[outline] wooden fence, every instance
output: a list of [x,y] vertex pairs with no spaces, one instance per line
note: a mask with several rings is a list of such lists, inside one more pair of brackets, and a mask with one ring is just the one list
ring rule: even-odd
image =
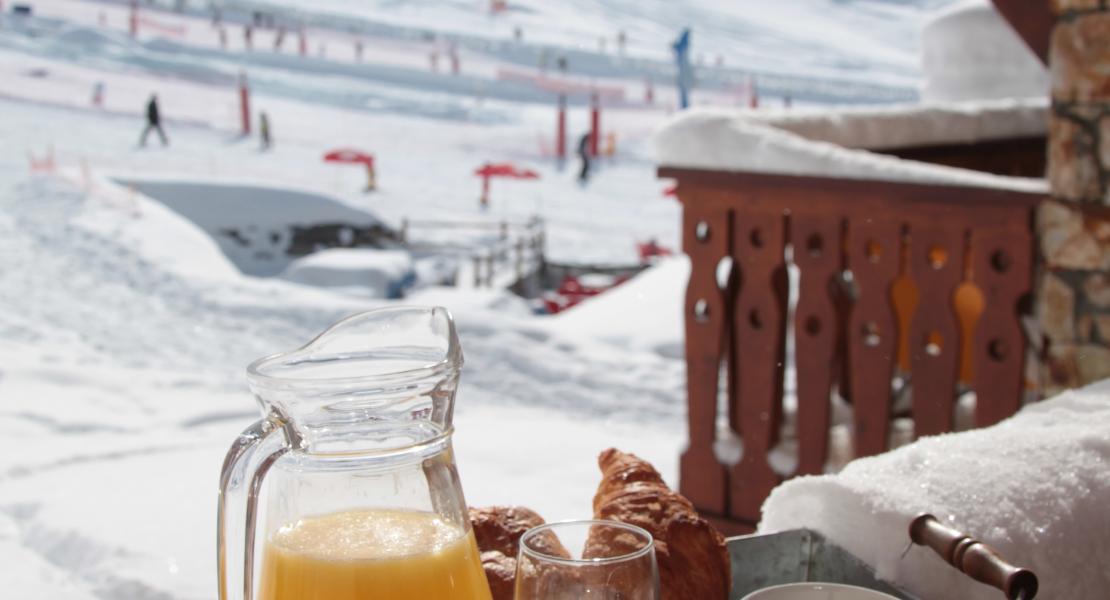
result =
[[[677,194],[684,207],[683,246],[692,263],[685,304],[689,445],[680,460],[680,490],[729,533],[748,531],[758,521],[763,500],[785,477],[824,472],[828,458],[831,398],[836,392],[850,404],[854,456],[865,456],[888,450],[894,377],[901,372],[909,375],[914,435],[931,435],[953,430],[958,389],[970,389],[976,393],[975,426],[991,425],[1018,410],[1023,399],[1026,341],[1020,320],[1029,303],[1034,259],[1033,211],[1044,195],[984,188],[662,168],[658,175],[678,180]],[[780,440],[784,415],[784,376],[788,331],[793,332],[796,390],[797,467],[785,474],[772,468],[768,455]],[[735,464],[719,459],[719,433],[725,420],[742,441],[742,455]],[[797,267],[796,297],[791,298],[787,261]]]

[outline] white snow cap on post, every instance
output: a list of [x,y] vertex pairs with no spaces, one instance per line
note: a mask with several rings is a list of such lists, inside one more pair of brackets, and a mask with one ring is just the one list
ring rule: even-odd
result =
[[950,101],[997,98],[1046,97],[1049,87],[1047,69],[988,0],[965,0],[942,10],[927,23],[922,32],[922,53],[925,82],[921,95],[924,102]]
[[1000,600],[1003,593],[974,581],[942,561],[933,551],[916,545],[903,556],[909,542],[908,526],[919,513],[935,514],[941,522],[995,548],[1008,562],[1035,572],[1040,582],[1039,599],[1105,599],[1110,588],[1110,546],[1107,542],[1110,522],[1110,380],[1028,406],[1013,417],[993,427],[925,438],[892,452],[851,462],[840,474],[794,478],[775,489],[764,504],[761,533],[800,528],[816,530],[876,568],[879,576],[924,599]]

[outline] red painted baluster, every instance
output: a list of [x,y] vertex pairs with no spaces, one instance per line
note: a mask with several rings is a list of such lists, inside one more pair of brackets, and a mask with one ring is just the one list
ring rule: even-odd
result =
[[740,433],[744,449],[741,461],[733,467],[730,479],[730,516],[754,523],[759,521],[761,503],[781,479],[768,464],[768,453],[777,437],[782,389],[780,359],[784,342],[783,327],[785,316],[777,278],[784,267],[785,217],[779,212],[743,212],[736,210],[733,216],[733,258],[740,272],[740,285],[733,314],[734,356],[739,389],[731,410],[739,414]]
[[890,418],[891,386],[897,350],[896,322],[890,288],[899,275],[901,243],[901,225],[893,221],[882,221],[854,216],[849,222],[848,266],[858,289],[859,296],[854,302],[847,328],[851,393],[854,416],[855,456],[868,456],[885,452],[888,445],[888,425]]
[[1020,408],[1023,389],[1025,351],[1026,347],[1017,304],[1023,296],[1031,292],[1033,238],[1027,231],[994,229],[973,231],[973,280],[983,293],[986,309],[980,318],[974,337],[974,386],[976,393],[976,426],[981,427],[991,425],[1013,414]]
[[700,206],[695,194],[679,188],[679,197],[684,204],[683,247],[691,262],[691,273],[686,292],[685,311],[689,444],[680,459],[680,490],[698,509],[719,515],[726,515],[727,470],[718,460],[714,452],[720,373],[728,321],[725,295],[717,284],[716,272],[719,262],[728,255],[730,222],[727,208]]
[[794,262],[800,270],[799,295],[795,312],[794,336],[797,379],[797,402],[798,474],[823,473],[827,457],[830,416],[830,394],[836,366],[837,309],[830,292],[835,277],[841,266],[840,223],[825,216],[794,215],[792,219],[791,230]]
[[919,291],[919,301],[910,330],[909,347],[910,351],[915,435],[919,437],[952,431],[954,423],[954,406],[958,368],[958,327],[953,296],[962,276],[964,234],[961,229],[924,226],[911,229],[911,272]]

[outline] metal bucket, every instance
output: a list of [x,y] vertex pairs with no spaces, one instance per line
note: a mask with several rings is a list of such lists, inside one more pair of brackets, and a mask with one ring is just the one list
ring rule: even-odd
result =
[[[731,562],[732,585],[730,600],[739,600],[749,593],[771,586],[791,583],[814,582],[847,584],[882,592],[904,600],[922,600],[877,578],[872,568],[859,558],[828,540],[820,533],[805,528],[777,533],[734,537],[726,540]],[[1038,590],[1036,574],[1008,562],[989,546],[941,523],[933,515],[922,514],[910,522],[907,541],[932,548],[947,563],[976,580],[996,588],[1003,592],[1005,598],[1013,600],[1033,600]]]
[[777,533],[734,537],[726,540],[731,562],[732,584],[730,600],[739,600],[748,594],[767,587],[789,583],[812,582],[841,583],[876,590],[904,600],[921,600],[878,579],[872,569],[860,559],[828,540],[822,534],[806,529],[799,529]]

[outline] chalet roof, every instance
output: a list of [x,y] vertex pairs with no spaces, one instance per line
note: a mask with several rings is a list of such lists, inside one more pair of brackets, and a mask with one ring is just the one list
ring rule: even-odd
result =
[[849,107],[832,110],[753,113],[743,118],[792,132],[810,140],[827,142],[848,148],[883,150],[912,147],[946,145],[1042,136],[1046,135],[1048,102],[1047,97],[1037,98],[990,100],[967,102],[886,105],[858,108]]
[[1044,133],[1044,101],[1034,100],[943,105],[914,105],[885,108],[840,110],[807,115],[766,115],[743,111],[715,109],[684,110],[666,123],[654,136],[656,158],[659,166],[726,171],[737,171],[989,187],[1036,192],[1048,190],[1044,179],[1008,177],[957,168],[923,163],[870,152],[864,148],[873,149],[1012,138]]

